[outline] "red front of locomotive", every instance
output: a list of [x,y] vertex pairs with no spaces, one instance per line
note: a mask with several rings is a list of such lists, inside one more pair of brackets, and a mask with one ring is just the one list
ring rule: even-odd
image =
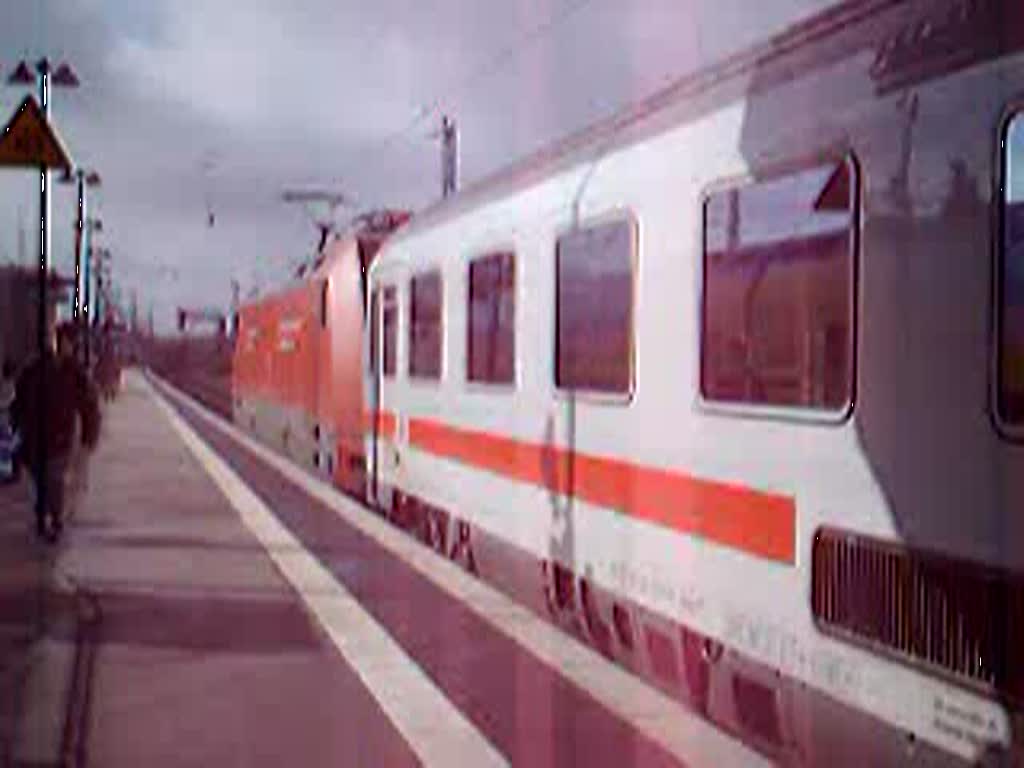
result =
[[363,335],[366,271],[389,232],[409,219],[407,214],[387,212],[379,218],[367,220],[356,234],[335,238],[327,244],[314,270],[300,283],[241,307],[233,365],[233,391],[236,422],[270,445],[349,492],[361,496],[365,487],[363,436]]

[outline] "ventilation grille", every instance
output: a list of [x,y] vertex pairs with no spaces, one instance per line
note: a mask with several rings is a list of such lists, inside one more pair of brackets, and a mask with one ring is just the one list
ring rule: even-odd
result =
[[853,639],[883,647],[925,665],[980,684],[1014,700],[1024,701],[1024,578],[970,562],[905,549],[898,545],[832,529],[822,529],[815,535],[812,565],[812,611],[821,626]]

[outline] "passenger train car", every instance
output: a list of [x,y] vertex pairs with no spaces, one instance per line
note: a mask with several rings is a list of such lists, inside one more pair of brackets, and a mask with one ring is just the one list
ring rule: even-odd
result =
[[840,3],[761,45],[679,82],[638,107],[556,145],[422,213],[390,239],[371,268],[365,392],[371,417],[365,448],[369,499],[444,553],[533,605],[604,653],[781,762],[877,765],[998,758],[1024,741],[1024,366],[1024,3],[993,0],[903,2],[866,0]]

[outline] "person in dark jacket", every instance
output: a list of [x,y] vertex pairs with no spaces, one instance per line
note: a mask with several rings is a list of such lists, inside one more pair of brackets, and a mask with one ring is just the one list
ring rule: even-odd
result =
[[23,463],[30,471],[36,490],[36,516],[37,532],[53,541],[58,537],[62,527],[66,477],[75,437],[77,419],[81,420],[81,439],[84,446],[90,449],[95,446],[99,433],[100,418],[97,394],[89,378],[73,356],[73,327],[64,324],[57,331],[55,343],[26,367],[18,378],[13,409],[14,422],[22,440],[21,451]]
[[120,372],[114,343],[108,336],[99,347],[95,375],[99,391],[105,401],[112,401],[117,395]]

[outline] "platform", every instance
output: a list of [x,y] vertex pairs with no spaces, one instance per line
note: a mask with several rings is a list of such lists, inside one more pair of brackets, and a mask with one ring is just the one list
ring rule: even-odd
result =
[[20,616],[0,616],[18,627],[22,677],[16,702],[7,697],[12,765],[176,766],[339,765],[751,765],[763,759],[526,610],[391,527],[378,516],[235,431],[231,426],[161,382],[130,370],[121,395],[105,412],[104,434],[65,537],[53,552],[33,543],[28,517],[5,513],[0,544],[19,554],[23,594],[43,597],[20,601]]

